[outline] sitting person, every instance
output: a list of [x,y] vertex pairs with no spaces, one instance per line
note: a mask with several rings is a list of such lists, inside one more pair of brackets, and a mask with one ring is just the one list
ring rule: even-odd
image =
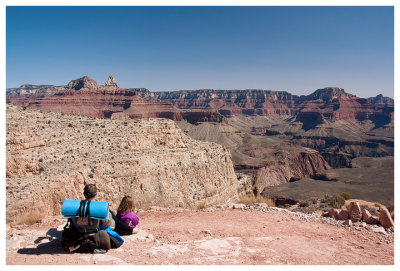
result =
[[[111,213],[109,211],[109,216],[108,220],[106,220],[88,219],[87,217],[76,217],[71,219],[71,223],[74,227],[76,229],[80,232],[87,233],[92,233],[97,231],[98,230],[107,229],[105,228],[111,227],[111,229],[115,229],[115,222],[112,217]],[[90,201],[94,200],[97,194],[97,188],[95,184],[88,184],[86,185],[85,185],[83,194],[86,200]]]
[[[64,228],[61,241],[63,248],[67,251],[88,252],[92,252],[98,249],[103,249],[106,251],[113,247],[117,247],[123,244],[118,238],[118,236],[111,236],[115,227],[115,222],[109,209],[108,220],[101,220],[82,216],[69,218],[67,223]],[[89,184],[85,185],[83,194],[86,202],[94,201],[97,194],[97,188],[95,184]],[[81,201],[81,207],[85,208],[84,201]]]
[[139,219],[135,213],[135,207],[133,199],[129,196],[125,196],[121,201],[121,202],[117,210],[117,216],[116,214],[117,219],[118,219],[125,224],[128,225],[131,230],[127,231],[127,230],[121,227],[116,226],[116,231],[121,235],[137,234],[140,228],[140,223]]

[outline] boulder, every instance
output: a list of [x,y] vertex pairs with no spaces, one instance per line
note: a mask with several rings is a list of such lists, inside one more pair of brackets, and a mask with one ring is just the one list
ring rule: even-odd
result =
[[390,214],[386,207],[381,206],[379,209],[379,223],[385,228],[389,228],[394,226],[394,224],[393,219],[392,219]]
[[365,209],[364,211],[363,209],[362,216],[362,221],[366,221],[365,222],[371,217],[372,217],[372,216],[369,211]]
[[328,212],[328,216],[335,219],[339,219],[338,218],[339,213],[337,209],[331,208]]
[[364,210],[362,213],[362,221],[363,221],[369,224],[376,224],[378,223],[378,219],[377,218],[372,216],[368,210]]
[[349,217],[350,219],[353,223],[356,222],[360,221],[362,217],[362,214],[361,209],[358,202],[350,202],[349,209]]
[[345,220],[349,219],[349,212],[346,210],[340,210],[339,214],[338,215],[338,219],[341,220]]

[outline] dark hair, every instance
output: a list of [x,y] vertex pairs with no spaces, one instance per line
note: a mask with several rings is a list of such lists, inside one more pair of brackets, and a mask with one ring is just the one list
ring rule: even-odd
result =
[[125,196],[121,201],[121,202],[117,210],[118,213],[122,213],[133,212],[135,211],[135,205],[132,197],[128,196]]
[[94,198],[97,194],[97,188],[95,184],[86,184],[84,188],[84,192],[83,192],[85,197],[88,199]]

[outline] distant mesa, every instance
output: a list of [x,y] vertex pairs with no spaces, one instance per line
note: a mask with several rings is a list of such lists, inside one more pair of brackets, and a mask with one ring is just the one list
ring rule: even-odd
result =
[[394,106],[394,101],[393,99],[389,97],[385,97],[381,94],[380,94],[375,97],[371,97],[366,99],[370,102],[370,103],[381,107]]

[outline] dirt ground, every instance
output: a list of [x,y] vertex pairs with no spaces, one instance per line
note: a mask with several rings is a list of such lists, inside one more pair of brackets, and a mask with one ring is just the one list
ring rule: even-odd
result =
[[164,265],[323,265],[394,265],[394,251],[393,234],[376,233],[367,228],[351,228],[301,220],[284,212],[265,212],[257,210],[222,209],[209,211],[205,210],[199,211],[182,210],[147,212],[138,213],[143,228],[138,234],[124,237],[126,242],[120,248],[111,250],[104,254],[72,254],[62,251],[59,240],[62,228],[66,221],[60,217],[48,217],[41,222],[30,226],[7,227],[6,265],[89,265],[93,264]]

